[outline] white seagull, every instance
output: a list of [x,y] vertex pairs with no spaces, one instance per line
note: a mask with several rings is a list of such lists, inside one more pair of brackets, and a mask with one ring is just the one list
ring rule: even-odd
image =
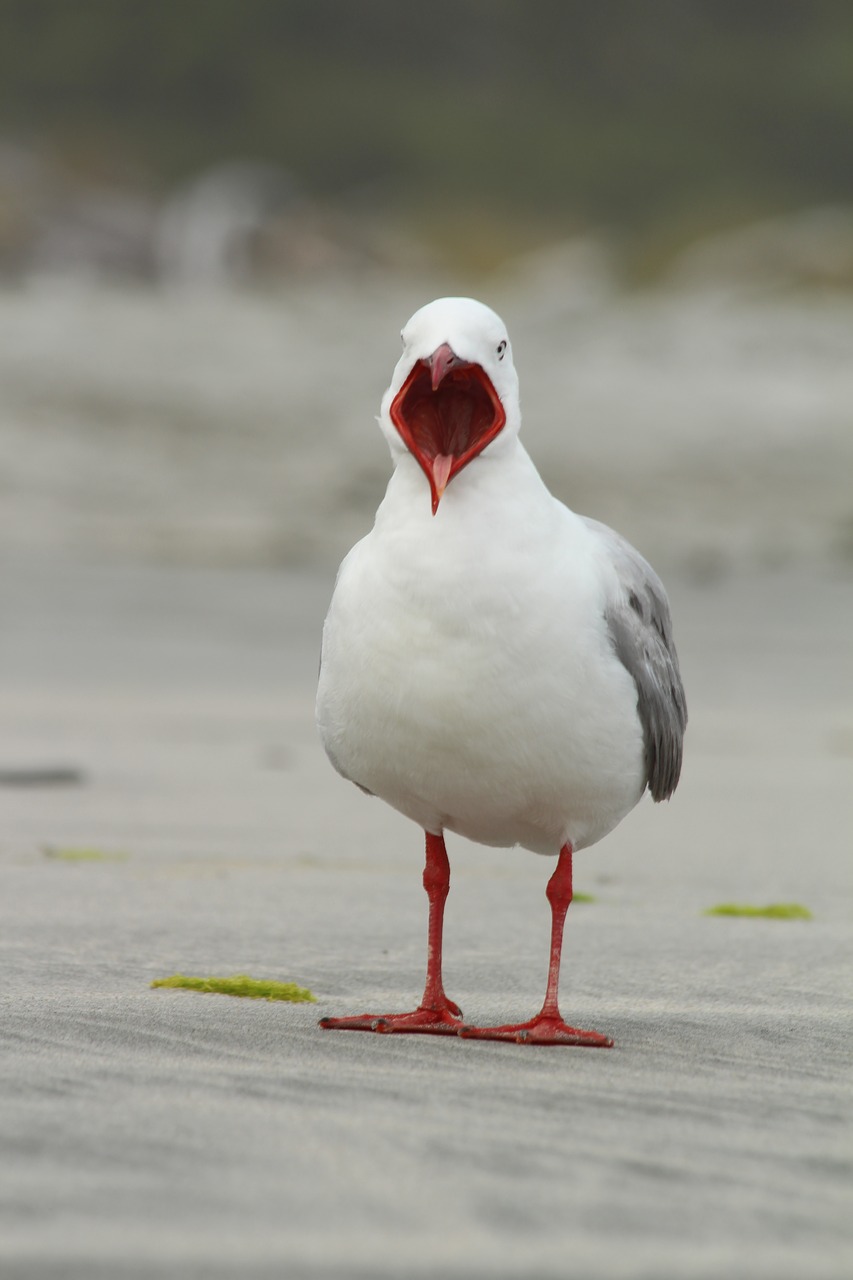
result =
[[[427,979],[422,1002],[414,1012],[323,1018],[322,1027],[383,1032],[419,1032],[547,1044],[612,1045],[607,1036],[565,1025],[557,1003],[563,925],[572,896],[572,853],[610,833],[648,790],[656,802],[671,797],[679,778],[687,713],[665,590],[657,575],[631,545],[605,525],[574,513],[550,494],[518,438],[521,418],[517,377],[505,325],[492,310],[471,298],[442,298],[419,309],[402,331],[403,352],[381,406],[380,424],[396,464],[372,531],[350,551],[340,568],[323,635],[316,717],[324,747],[337,772],[421,825],[427,838],[424,884],[429,900]],[[447,829],[492,847],[520,846],[559,859],[546,889],[553,919],[546,999],[538,1016],[522,1024],[482,1028],[464,1025],[459,1008],[444,993],[441,968],[443,915],[450,879],[444,836]]]

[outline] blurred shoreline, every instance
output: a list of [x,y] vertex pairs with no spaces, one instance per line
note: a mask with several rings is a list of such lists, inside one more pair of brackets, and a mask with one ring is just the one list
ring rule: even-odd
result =
[[[6,552],[198,565],[330,567],[369,528],[392,466],[374,419],[397,356],[399,329],[417,305],[441,293],[469,291],[445,270],[401,273],[375,267],[318,273],[276,289],[155,286],[44,274],[0,291],[0,451],[3,457],[0,538]],[[525,444],[553,492],[576,509],[618,527],[652,560],[713,578],[740,564],[769,567],[812,561],[853,564],[853,360],[853,293],[784,279],[765,268],[721,270],[721,246],[708,250],[714,267],[703,275],[698,250],[654,290],[622,288],[601,245],[580,239],[522,258],[477,284],[477,294],[501,312],[509,327],[521,380]]]
[[157,194],[70,174],[42,151],[0,142],[0,540],[5,552],[185,565],[331,567],[370,525],[392,467],[374,419],[399,351],[397,333],[415,308],[441,294],[473,293],[496,308],[508,324],[521,381],[525,445],[554,493],[574,508],[617,527],[656,563],[712,580],[735,567],[774,567],[813,562],[853,565],[853,205],[813,207],[697,238],[658,259],[653,282],[637,287],[622,249],[602,232],[579,235],[522,252],[522,235],[485,269],[490,229],[487,222],[463,272],[389,210],[366,206],[359,213],[311,198],[295,174],[277,164],[242,161],[217,162]]

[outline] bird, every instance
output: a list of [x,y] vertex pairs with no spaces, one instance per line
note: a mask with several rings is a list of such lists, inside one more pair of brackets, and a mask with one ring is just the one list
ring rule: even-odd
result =
[[[322,636],[316,719],[326,755],[339,774],[418,824],[425,834],[424,886],[429,905],[426,985],[421,1002],[412,1012],[326,1017],[319,1024],[326,1029],[446,1035],[533,1044],[611,1047],[609,1035],[568,1025],[561,1016],[558,995],[563,930],[572,895],[573,853],[604,838],[649,791],[655,802],[670,798],[680,778],[687,711],[666,592],[659,577],[635,548],[605,524],[577,514],[550,493],[520,440],[520,390],[506,326],[493,310],[472,298],[440,298],[418,309],[401,331],[403,350],[381,404],[380,424],[395,465],[371,531],[353,547],[340,566]],[[493,847],[518,847],[558,860],[545,890],[552,917],[546,996],[540,1012],[529,1021],[484,1027],[465,1023],[459,1006],[445,994],[442,973],[443,917],[451,877],[445,832]]]

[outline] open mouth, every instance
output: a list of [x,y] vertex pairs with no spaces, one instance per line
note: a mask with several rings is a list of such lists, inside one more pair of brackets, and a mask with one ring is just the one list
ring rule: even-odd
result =
[[434,515],[448,482],[489,444],[505,425],[506,413],[490,379],[479,365],[458,360],[448,347],[442,347],[428,360],[420,360],[414,366],[390,407],[390,416],[403,441],[421,466],[430,484]]

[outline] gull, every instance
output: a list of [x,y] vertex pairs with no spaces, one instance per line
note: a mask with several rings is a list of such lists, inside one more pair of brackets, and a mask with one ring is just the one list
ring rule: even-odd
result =
[[[423,881],[429,903],[427,974],[423,1000],[413,1012],[322,1018],[327,1029],[442,1034],[530,1043],[611,1046],[609,1036],[566,1025],[559,1010],[558,987],[564,922],[572,896],[572,853],[600,840],[624,818],[648,789],[655,802],[670,798],[678,783],[687,715],[666,592],[656,573],[630,544],[607,526],[575,513],[550,494],[519,439],[521,420],[518,380],[505,325],[495,312],[471,298],[441,298],[418,310],[402,331],[403,352],[382,402],[379,422],[396,464],[371,532],[351,549],[340,567],[323,633],[317,708],[319,734],[334,769],[369,794],[380,797],[423,829],[427,846]],[[558,859],[545,891],[552,914],[547,992],[541,1011],[528,1022],[487,1027],[469,1026],[444,990],[442,975],[443,914],[450,881],[445,831],[494,847],[519,847]]]

